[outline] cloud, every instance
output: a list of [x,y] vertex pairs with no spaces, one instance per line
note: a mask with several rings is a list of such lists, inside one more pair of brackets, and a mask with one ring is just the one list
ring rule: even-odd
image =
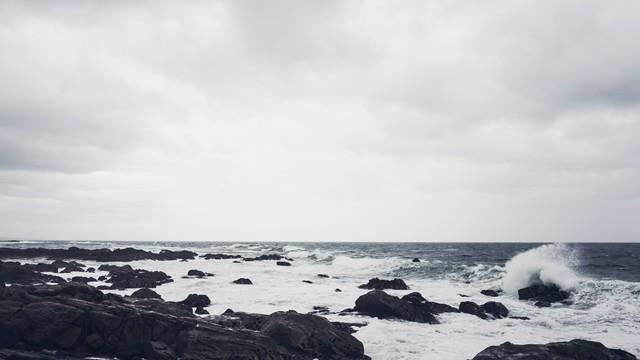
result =
[[215,2],[53,3],[4,2],[0,7],[0,79],[0,224],[6,237],[179,240],[242,240],[579,241],[637,240],[638,225],[631,215],[639,210],[640,147],[634,136],[640,132],[640,54],[632,35],[639,32],[638,3],[593,1],[546,4],[499,1],[484,3],[426,1],[377,2],[337,1],[309,2],[281,1],[259,4],[242,1]]

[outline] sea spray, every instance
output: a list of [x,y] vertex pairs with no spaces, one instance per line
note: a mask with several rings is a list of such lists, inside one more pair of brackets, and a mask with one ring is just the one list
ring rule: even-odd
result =
[[503,279],[503,290],[510,294],[516,294],[519,289],[535,284],[556,285],[563,289],[569,289],[574,287],[578,279],[577,275],[573,270],[578,264],[577,257],[573,250],[568,246],[564,244],[547,244],[529,250],[514,256],[511,260],[507,262],[505,267],[506,273]]

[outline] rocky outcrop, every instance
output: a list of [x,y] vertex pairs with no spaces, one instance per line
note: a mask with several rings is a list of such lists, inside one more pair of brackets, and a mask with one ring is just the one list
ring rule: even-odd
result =
[[561,290],[558,286],[554,285],[549,285],[538,284],[523,288],[518,290],[518,297],[520,300],[541,301],[545,301],[550,303],[564,301],[570,297],[570,293],[567,291]]
[[97,357],[117,357],[123,360],[144,358],[152,360],[187,359],[191,360],[222,359],[254,360],[296,359],[307,360],[317,358],[333,360],[341,359],[350,360],[366,359],[362,344],[347,332],[320,317],[302,314],[291,311],[274,313],[270,315],[252,315],[240,316],[235,313],[226,313],[214,320],[206,318],[197,318],[190,314],[168,313],[160,306],[153,307],[148,303],[163,304],[161,300],[147,299],[130,302],[116,295],[108,296],[87,285],[71,283],[58,286],[13,286],[0,289],[0,355],[13,359],[35,359],[39,360],[62,359],[74,360],[88,356]]
[[424,323],[438,324],[439,322],[434,315],[445,312],[458,312],[458,310],[447,305],[430,302],[425,299],[418,293],[408,298],[400,298],[388,294],[380,290],[373,290],[361,296],[357,299],[353,310],[361,314],[375,317],[383,319],[392,318]]
[[459,304],[459,312],[474,315],[482,319],[487,319],[488,317],[485,311],[481,306],[476,303],[469,301],[464,301]]
[[233,259],[237,259],[243,257],[239,255],[233,255],[217,253],[209,253],[211,254],[207,254],[200,256],[203,258],[209,260]]
[[180,303],[189,307],[205,307],[210,305],[211,301],[207,295],[195,294],[189,294],[184,300],[180,302]]
[[403,280],[401,279],[385,280],[377,278],[374,278],[369,280],[367,284],[363,284],[357,287],[364,289],[371,289],[382,290],[386,289],[403,290],[408,290],[409,288]]
[[151,260],[170,260],[193,259],[198,255],[194,252],[183,250],[179,251],[163,250],[157,253],[132,248],[112,249],[105,248],[99,249],[83,249],[76,247],[70,247],[66,249],[30,248],[23,249],[17,248],[5,248],[0,248],[0,258],[37,258],[60,259],[68,259],[89,260],[101,262],[118,261]]
[[142,288],[153,288],[166,283],[173,282],[173,279],[165,273],[161,271],[151,271],[140,269],[134,269],[128,265],[121,266],[113,265],[101,265],[98,270],[108,271],[110,277],[105,281],[112,284],[111,289]]
[[6,283],[15,284],[26,284],[24,285],[43,283],[65,283],[64,279],[58,276],[43,274],[35,270],[38,266],[30,265],[23,265],[17,262],[4,262],[0,261],[0,280]]
[[638,360],[635,356],[625,351],[617,349],[611,349],[598,342],[577,339],[566,342],[558,342],[546,344],[534,344],[518,345],[507,342],[497,346],[492,346],[487,348],[476,355],[472,360],[517,360],[521,359],[534,360],[634,360]]
[[71,278],[72,283],[73,282],[79,282],[84,283],[95,282],[98,280],[92,277],[76,276],[75,276]]
[[459,311],[463,313],[474,315],[482,319],[497,319],[504,318],[508,317],[509,311],[502,303],[498,302],[491,301],[486,303],[482,305],[469,301],[465,301],[460,303],[459,307]]

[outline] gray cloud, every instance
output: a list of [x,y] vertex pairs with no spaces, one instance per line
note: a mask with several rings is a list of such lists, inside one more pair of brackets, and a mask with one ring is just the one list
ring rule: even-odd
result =
[[424,1],[378,2],[223,1],[219,2],[55,3],[5,2],[0,5],[0,106],[0,220],[4,236],[50,238],[246,240],[440,240],[636,241],[640,228],[632,215],[640,210],[640,144],[635,138],[640,132],[640,53],[632,35],[640,32],[639,4],[633,1],[611,2],[513,3],[505,1],[486,3]]

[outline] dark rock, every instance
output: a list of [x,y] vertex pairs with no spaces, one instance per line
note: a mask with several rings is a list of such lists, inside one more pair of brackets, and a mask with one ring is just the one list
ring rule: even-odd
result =
[[511,316],[508,318],[512,319],[525,320],[530,320],[530,318],[525,316]]
[[71,247],[67,249],[27,248],[28,249],[8,248],[0,248],[0,258],[38,258],[61,259],[68,259],[91,260],[100,262],[117,261],[152,260],[167,260],[194,259],[197,254],[190,251],[179,251],[163,250],[157,253],[132,248],[116,249],[110,249],[106,248],[98,249],[83,249],[76,247]]
[[188,305],[178,302],[164,301],[161,299],[151,298],[146,299],[136,299],[133,304],[138,308],[158,313],[163,314],[179,317],[192,317],[192,307]]
[[313,311],[309,312],[309,314],[329,314],[330,312],[328,308],[324,306],[313,306]]
[[202,315],[209,314],[209,312],[205,309],[202,307],[197,307],[194,312],[197,314]]
[[4,262],[0,261],[0,278],[4,283],[17,284],[27,284],[25,285],[40,283],[47,283],[51,282],[56,283],[65,283],[64,279],[60,277],[52,275],[43,274],[37,271],[34,271],[32,266],[24,266],[17,262]]
[[430,313],[428,308],[420,304],[413,303],[388,294],[383,291],[377,290],[373,290],[359,297],[356,301],[354,310],[361,314],[381,318],[381,319],[394,318],[417,322],[435,324],[439,323],[434,314]]
[[635,356],[625,351],[617,349],[610,349],[598,342],[575,339],[567,342],[559,342],[544,344],[535,344],[517,345],[507,342],[497,346],[492,346],[487,348],[476,355],[472,360],[516,360],[514,359],[538,360],[638,360]]
[[85,271],[83,267],[75,265],[76,264],[68,264],[64,269],[59,272],[62,273],[79,272],[83,272]]
[[161,295],[160,295],[156,292],[148,288],[142,288],[133,292],[130,296],[131,297],[141,299],[162,299]]
[[208,306],[212,303],[207,295],[195,294],[189,294],[186,299],[185,299],[179,303],[186,305],[190,307],[204,307]]
[[429,301],[423,297],[420,293],[416,292],[405,295],[401,299],[415,304],[419,304],[430,313],[434,314],[438,314],[448,312],[459,312],[458,309],[448,305]]
[[139,288],[154,288],[160,285],[171,282],[174,280],[165,273],[161,271],[150,271],[139,269],[134,269],[128,265],[121,266],[111,265],[101,265],[98,270],[109,271],[110,278],[105,282],[112,283],[111,288],[114,289]]
[[104,275],[102,275],[98,277],[98,279],[99,281],[103,281],[107,280],[108,277]]
[[460,303],[459,307],[459,311],[463,313],[465,313],[477,316],[482,319],[487,319],[488,317],[484,309],[479,305],[473,302],[469,301],[465,301]]
[[313,284],[313,282],[309,280],[302,280],[302,282],[310,284]]
[[418,292],[412,292],[412,293],[405,295],[400,299],[405,300],[414,303],[420,303],[428,301]]
[[277,264],[279,266],[291,266],[291,263],[290,263],[286,261],[277,261],[276,265]]
[[189,270],[187,275],[190,277],[194,277],[203,278],[209,276],[214,276],[214,274],[202,272],[202,271],[195,269],[191,269],[193,270]]
[[463,294],[458,294],[458,296],[466,298],[471,296],[464,294]]
[[482,290],[479,292],[483,295],[491,297],[498,297],[502,291],[498,291],[490,289],[485,289],[487,290]]
[[277,260],[282,260],[284,257],[280,255],[276,254],[269,254],[265,255],[261,255],[257,257],[249,258],[243,258],[244,261],[258,261]]
[[541,300],[534,303],[534,306],[542,308],[543,307],[551,307],[551,303],[547,301]]
[[553,302],[559,302],[565,300],[570,297],[570,293],[566,291],[562,290],[556,285],[547,285],[538,284],[523,288],[518,290],[518,296],[520,300],[542,301]]
[[490,301],[491,302],[487,302],[481,306],[485,313],[493,316],[493,318],[498,319],[508,317],[509,311],[502,303],[498,302]]
[[90,273],[94,273],[96,270],[95,268],[91,267],[90,267],[86,269],[86,272]]
[[416,263],[420,262],[420,259],[418,258],[414,258],[413,257],[412,262]]
[[52,264],[39,263],[37,264],[22,264],[22,266],[26,269],[31,271],[42,272],[48,272],[57,273],[58,271],[58,267]]
[[337,288],[333,291],[336,292],[342,292],[342,290],[338,288]]
[[324,278],[329,278],[329,275],[325,274],[317,274],[317,277]]
[[83,283],[94,282],[98,280],[92,277],[74,276],[76,277],[72,277],[71,280],[73,282],[79,282]]
[[374,278],[369,280],[367,284],[360,285],[359,288],[366,289],[372,289],[381,290],[385,289],[404,290],[408,290],[409,288],[402,279],[385,280],[377,278]]
[[200,256],[208,260],[214,259],[216,260],[225,259],[234,259],[241,258],[241,256],[239,255],[232,255],[216,253],[214,254],[207,254]]
[[238,284],[248,285],[252,285],[253,284],[251,280],[247,278],[240,278],[238,279],[233,281],[233,283]]
[[365,323],[355,323],[335,322],[331,322],[335,327],[345,332],[346,333],[352,334],[356,332],[358,330],[353,329],[353,327],[362,327],[368,325]]

